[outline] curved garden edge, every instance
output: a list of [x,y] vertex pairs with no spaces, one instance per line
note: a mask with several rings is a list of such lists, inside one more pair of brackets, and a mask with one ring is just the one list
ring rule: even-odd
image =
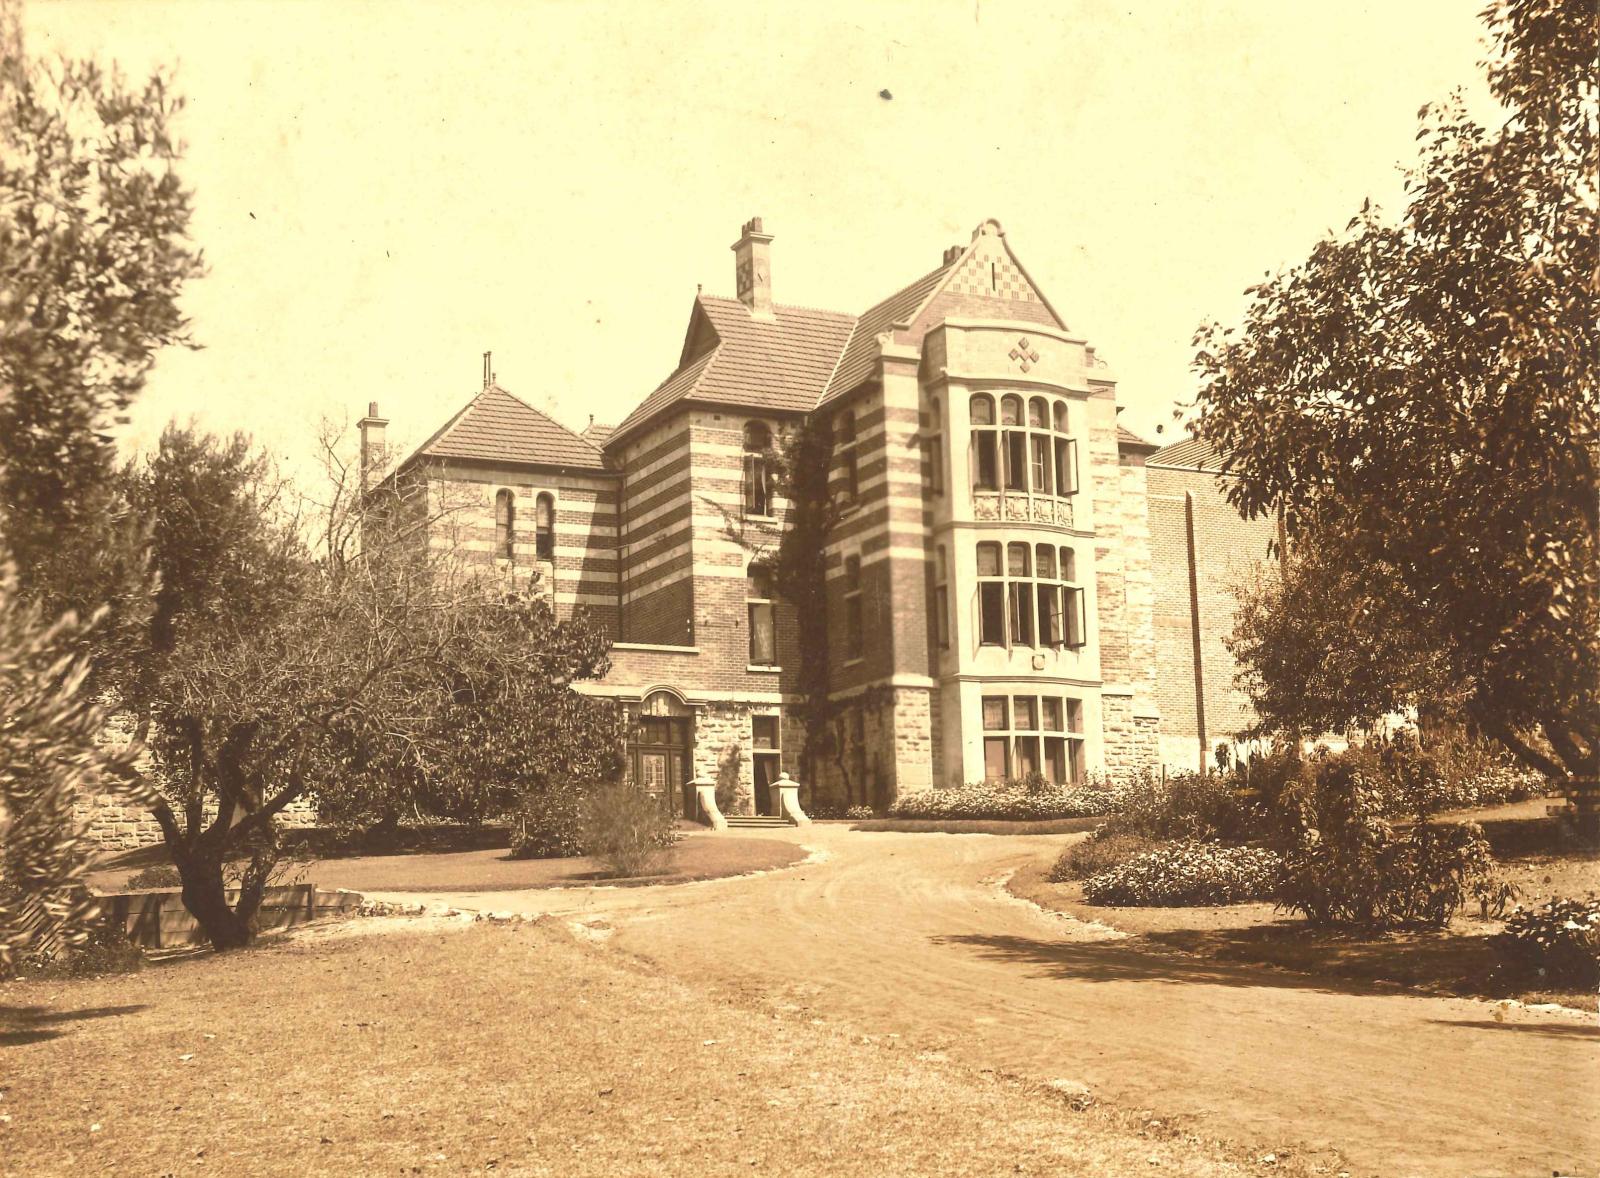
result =
[[974,819],[967,820],[941,819],[880,818],[856,821],[850,829],[867,832],[981,834],[1004,836],[1077,834],[1092,831],[1105,821],[1104,816],[1034,820]]
[[1501,922],[1458,917],[1446,931],[1367,935],[1317,930],[1263,902],[1207,907],[1117,907],[1092,905],[1083,898],[1081,881],[1054,883],[1045,878],[1052,861],[1042,860],[1020,866],[1002,885],[1012,897],[1077,922],[1101,926],[1126,935],[1120,945],[1293,973],[1320,979],[1328,988],[1356,992],[1405,992],[1491,1001],[1513,999],[1532,1005],[1554,1005],[1591,1020],[1597,1009],[1597,994],[1579,990],[1541,991],[1507,984],[1496,977],[1496,960],[1487,939]]
[[[604,876],[595,860],[585,857],[558,859],[512,859],[504,847],[460,851],[342,857],[313,860],[299,876],[321,889],[392,893],[471,893],[608,886],[670,885],[732,877],[794,866],[806,859],[807,849],[789,838],[691,834],[673,848],[667,870],[647,876],[616,878]],[[130,868],[96,873],[91,879],[98,893],[110,893],[131,873]]]

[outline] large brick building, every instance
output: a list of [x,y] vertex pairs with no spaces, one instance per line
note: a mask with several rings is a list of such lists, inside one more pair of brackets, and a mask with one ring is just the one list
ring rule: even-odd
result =
[[[807,421],[826,423],[833,437],[830,491],[840,511],[823,548],[833,730],[802,784],[808,801],[884,804],[898,794],[963,781],[1041,775],[1059,781],[1193,763],[1232,721],[1231,668],[1214,655],[1217,608],[1195,613],[1196,528],[1226,545],[1214,486],[1195,524],[1193,470],[1118,426],[1115,376],[1037,287],[996,222],[986,221],[927,274],[856,316],[774,302],[769,235],[752,219],[734,245],[737,298],[695,297],[677,367],[618,425],[571,432],[498,386],[486,364],[484,387],[394,471],[423,478],[440,501],[454,497],[445,541],[509,571],[539,570],[559,612],[590,609],[614,637],[611,673],[581,689],[617,699],[630,713],[634,778],[676,800],[690,781],[713,779],[739,755],[737,810],[760,808],[779,769],[798,771],[798,622],[763,568],[792,509],[773,477],[774,456],[787,434]],[[385,423],[374,405],[361,427],[366,447],[381,447]],[[1198,570],[1206,594],[1219,591],[1210,565]]]

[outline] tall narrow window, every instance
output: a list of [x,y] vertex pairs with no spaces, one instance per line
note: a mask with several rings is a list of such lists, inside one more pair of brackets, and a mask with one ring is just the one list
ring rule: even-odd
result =
[[975,395],[970,399],[969,412],[971,431],[971,448],[969,460],[974,490],[997,490],[999,486],[998,432],[994,429],[995,419],[994,400],[986,395]]
[[844,490],[849,503],[853,504],[859,497],[859,466],[857,448],[857,438],[854,414],[848,410],[839,416],[836,432],[837,443],[844,476]]
[[1086,644],[1086,600],[1083,587],[1076,583],[1076,563],[1074,550],[1065,547],[1060,549],[1061,575],[1063,582],[1063,641],[1068,648],[1080,648]]
[[745,516],[768,517],[772,515],[771,491],[771,431],[763,422],[753,421],[745,425],[743,433],[743,512]]
[[933,634],[938,649],[948,649],[950,641],[948,594],[948,571],[945,547],[937,546],[935,553],[933,604]]
[[501,489],[495,495],[495,527],[496,531],[495,552],[497,558],[509,561],[514,559],[515,537],[515,505],[513,492],[508,489]]
[[1040,738],[1038,734],[1038,699],[1032,696],[1015,696],[1012,700],[1014,739],[1014,768],[1016,777],[1024,780],[1040,772]]
[[1041,646],[1050,647],[1062,644],[1064,640],[1062,616],[1062,586],[1057,579],[1056,549],[1051,545],[1039,544],[1036,548],[1036,563],[1039,640]]
[[935,397],[930,403],[931,430],[926,434],[925,449],[926,473],[925,480],[930,494],[936,497],[944,495],[944,454],[942,441],[940,401]]
[[1012,644],[1029,646],[1033,645],[1033,622],[1029,546],[1022,543],[1010,543],[1007,552],[1007,573],[1010,580],[1008,598],[1009,631]]
[[776,648],[775,625],[770,572],[764,564],[753,563],[749,566],[747,588],[747,608],[749,632],[749,663],[754,666],[776,666],[778,662]]
[[1009,739],[1005,732],[1009,728],[1007,696],[982,697],[982,721],[984,732],[983,744],[985,779],[993,781],[1004,781],[1010,778]]
[[1027,434],[1022,428],[1022,399],[1015,395],[1006,395],[1001,402],[1001,419],[1005,469],[1005,485],[1008,490],[1026,490],[1028,485],[1026,452]]
[[980,542],[976,552],[980,615],[979,633],[980,643],[987,645],[1006,645],[1005,583],[1002,576],[1001,545],[993,542]]
[[852,556],[845,560],[845,595],[844,599],[846,628],[845,641],[846,660],[856,660],[863,657],[864,647],[860,563],[860,557]]
[[535,516],[536,528],[536,559],[553,562],[555,554],[555,508],[554,497],[548,493],[541,493],[536,500]]

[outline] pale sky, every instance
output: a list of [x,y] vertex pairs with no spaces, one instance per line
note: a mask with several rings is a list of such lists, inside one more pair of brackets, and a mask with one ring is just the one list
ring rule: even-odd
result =
[[1461,86],[1482,103],[1480,0],[1345,3],[1232,0],[1156,3],[851,0],[844,2],[471,3],[34,0],[24,19],[31,50],[115,59],[134,76],[170,64],[189,103],[179,129],[189,148],[180,174],[195,193],[193,232],[211,266],[184,301],[203,352],[164,354],[135,413],[134,437],[151,438],[173,415],[250,433],[295,467],[308,455],[318,414],[358,416],[376,399],[398,441],[419,442],[480,387],[481,352],[491,349],[500,384],[573,426],[621,418],[675,367],[695,289],[733,294],[732,242],[754,214],[775,234],[771,276],[777,302],[859,312],[937,265],[944,249],[993,216],[1055,307],[1118,373],[1124,423],[1148,437],[1192,391],[1190,337],[1202,318],[1236,318],[1244,287],[1297,260],[1368,197],[1396,206],[1400,166],[1413,160],[1418,107]]

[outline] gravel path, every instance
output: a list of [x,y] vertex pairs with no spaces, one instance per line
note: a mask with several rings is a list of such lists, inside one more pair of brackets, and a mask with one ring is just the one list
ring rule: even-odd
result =
[[1045,912],[1005,894],[998,883],[1008,871],[1049,854],[1064,838],[861,833],[837,826],[776,834],[815,849],[814,861],[764,875],[659,888],[389,897],[491,911],[553,913],[607,928],[609,944],[652,960],[672,974],[746,988],[774,1002],[801,1004],[869,1034],[893,1033],[959,1060],[1040,1079],[1076,1082],[1119,1105],[1196,1119],[1198,1129],[1270,1148],[1339,1152],[1355,1175],[1595,1175],[1600,1145],[1600,1029],[1589,1016],[1496,1007],[1472,1000],[1364,992],[1295,975],[1164,954],[1122,944],[1114,931]]

